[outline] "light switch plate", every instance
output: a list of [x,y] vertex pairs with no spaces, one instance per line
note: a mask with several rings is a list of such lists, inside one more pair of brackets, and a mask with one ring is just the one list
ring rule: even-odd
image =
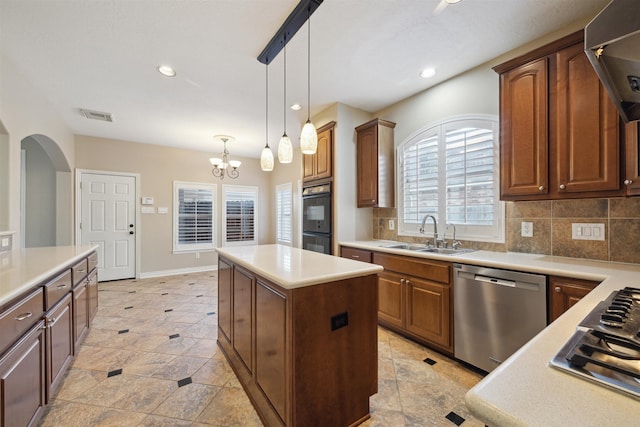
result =
[[521,236],[524,237],[533,237],[533,223],[531,222],[521,222]]
[[389,219],[388,222],[388,226],[389,230],[395,230],[395,221],[393,219]]
[[0,246],[4,248],[9,246],[9,238],[7,237],[1,239],[1,243]]
[[605,241],[605,223],[572,223],[572,239],[577,240],[588,240]]

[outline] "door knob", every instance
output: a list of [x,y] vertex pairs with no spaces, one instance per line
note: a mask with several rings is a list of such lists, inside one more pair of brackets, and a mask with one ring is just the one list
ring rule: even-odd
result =
[[624,184],[627,185],[633,184],[631,183],[634,181],[627,179],[625,181],[624,179]]
[[134,234],[134,231],[129,231],[129,234],[132,235]]
[[559,188],[562,190],[566,189],[566,186],[564,184],[560,184]]
[[129,224],[129,226],[130,228],[134,227],[134,224]]
[[545,189],[545,187],[541,185],[541,186],[538,187],[539,191],[544,191]]

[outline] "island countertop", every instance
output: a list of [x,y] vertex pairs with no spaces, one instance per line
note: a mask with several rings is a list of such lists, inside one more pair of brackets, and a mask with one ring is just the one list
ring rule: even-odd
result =
[[383,270],[382,266],[342,258],[277,244],[269,245],[241,246],[234,247],[218,248],[217,252],[224,257],[274,282],[286,289],[291,289],[345,279],[375,274]]
[[98,248],[93,245],[41,247],[34,248],[14,249],[2,255],[2,264],[0,268],[0,306],[5,304],[28,291],[53,275],[66,265],[71,265],[85,257]]
[[502,253],[487,251],[478,251],[453,255],[432,254],[384,247],[394,242],[375,240],[340,243],[341,245],[374,251],[483,266],[601,281],[599,285],[489,374],[466,394],[466,403],[471,412],[487,425],[494,426],[624,426],[639,425],[640,401],[631,397],[549,367],[549,362],[573,334],[578,324],[596,305],[613,291],[629,286],[639,287],[640,283],[640,265],[520,253]]

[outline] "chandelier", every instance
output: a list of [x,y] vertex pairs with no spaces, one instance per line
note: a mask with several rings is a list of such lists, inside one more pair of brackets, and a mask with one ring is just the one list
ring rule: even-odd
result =
[[228,141],[232,141],[235,139],[231,136],[223,135],[217,135],[213,138],[223,142],[223,151],[221,154],[221,158],[209,158],[210,162],[213,166],[212,172],[213,176],[224,179],[225,175],[232,179],[238,178],[239,174],[238,168],[241,164],[241,162],[237,160],[228,160],[229,152],[226,145]]

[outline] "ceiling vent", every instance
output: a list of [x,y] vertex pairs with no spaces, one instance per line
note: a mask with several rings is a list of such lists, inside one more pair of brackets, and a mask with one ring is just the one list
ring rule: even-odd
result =
[[80,111],[85,118],[90,119],[98,120],[102,121],[113,122],[112,115],[109,113],[91,110],[84,109],[80,109]]

